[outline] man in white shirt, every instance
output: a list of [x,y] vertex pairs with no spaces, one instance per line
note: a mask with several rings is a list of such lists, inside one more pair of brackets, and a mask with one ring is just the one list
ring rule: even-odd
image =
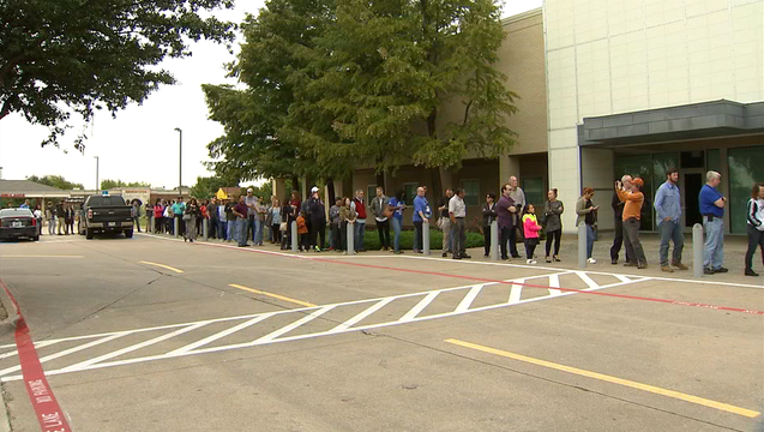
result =
[[466,252],[466,237],[465,228],[466,206],[464,202],[464,198],[465,194],[464,189],[458,188],[455,192],[453,197],[449,200],[448,207],[451,224],[451,236],[453,243],[453,259],[472,258]]

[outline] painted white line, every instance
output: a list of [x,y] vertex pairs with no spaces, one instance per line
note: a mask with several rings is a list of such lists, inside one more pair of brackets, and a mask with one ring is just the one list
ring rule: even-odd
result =
[[472,287],[462,300],[455,310],[455,312],[464,312],[468,310],[475,299],[482,289],[485,284],[480,284]]
[[[43,342],[34,343],[35,348],[39,349],[48,346],[52,345],[59,342],[60,341],[41,341]],[[18,354],[18,350],[13,351],[1,354],[0,355],[0,360],[11,357]],[[2,346],[1,348],[5,348],[10,347],[10,346]],[[16,345],[11,345],[11,346],[15,346]]]
[[228,329],[215,334],[196,342],[167,353],[167,355],[171,356],[185,353],[192,350],[205,345],[243,329],[262,321],[273,315],[271,314],[264,314],[239,324]]
[[512,304],[516,304],[520,302],[523,286],[525,279],[519,279],[515,281],[517,282],[511,285],[510,295],[509,296],[508,303]]
[[624,282],[630,282],[631,280],[631,279],[623,275],[618,274],[614,274],[612,275],[621,281]]
[[588,276],[585,272],[581,271],[576,271],[575,274],[582,280],[586,283],[589,288],[595,288],[599,287],[599,284],[598,284]]
[[[549,276],[549,286],[555,288],[560,288],[560,284],[559,275],[555,274]],[[548,290],[551,295],[558,295],[562,293],[562,291],[558,289],[554,289],[550,288]]]
[[[74,353],[99,345],[129,334],[131,332],[122,332],[110,336],[72,348],[41,358],[40,359],[40,363],[42,363],[62,357]],[[14,366],[0,371],[0,376],[3,376],[9,373],[18,371],[22,367],[18,366]]]
[[429,293],[421,300],[415,306],[399,319],[400,322],[407,322],[412,320],[432,302],[440,293],[440,291],[434,291]]
[[361,321],[365,318],[374,313],[396,299],[396,297],[389,297],[381,300],[365,310],[332,329],[329,333],[340,332],[346,330]]
[[273,332],[258,339],[253,343],[263,343],[270,342],[282,335],[287,333],[315,319],[336,307],[336,305],[332,305],[328,306],[325,306],[302,318],[291,324]]
[[63,368],[64,371],[75,371],[86,368],[94,364],[117,357],[160,342],[185,333],[192,331],[209,324],[209,322],[201,322],[194,325],[177,330],[166,334],[128,347],[91,359]]
[[[83,371],[134,364],[150,361],[174,358],[191,355],[220,352],[263,345],[300,340],[347,333],[358,331],[378,329],[411,323],[420,322],[503,308],[579,294],[579,291],[568,291],[558,295],[548,295],[521,300],[515,303],[502,303],[470,309],[462,312],[449,312],[413,318],[407,321],[397,320],[383,323],[360,326],[351,326],[343,330],[332,330],[285,337],[277,337],[315,318],[310,315],[291,325],[277,331],[279,334],[268,338],[275,333],[251,342],[196,349],[180,354],[170,355],[166,354],[156,355],[110,362],[100,362],[79,370]],[[308,308],[280,311],[272,314],[291,313],[301,311],[314,310],[313,314],[339,306],[371,302],[379,302],[388,298],[380,298],[378,299],[358,301],[329,305],[317,308]],[[626,285],[632,283],[638,283],[649,279],[645,278],[638,281],[620,282],[588,289],[583,291],[594,291]],[[22,379],[22,375],[14,375],[0,378],[0,382],[16,381]],[[46,376],[58,375],[70,372],[62,369],[47,371]],[[472,286],[466,286],[435,291],[442,292],[470,288]],[[395,299],[421,295],[425,293],[414,293],[395,297]],[[212,322],[216,320],[208,320]]]

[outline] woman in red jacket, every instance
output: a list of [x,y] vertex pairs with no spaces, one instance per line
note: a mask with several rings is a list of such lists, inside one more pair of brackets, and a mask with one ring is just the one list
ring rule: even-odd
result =
[[164,207],[162,203],[161,199],[157,199],[156,203],[154,207],[154,215],[155,223],[154,227],[155,229],[155,233],[161,233],[165,224],[163,216],[164,212]]

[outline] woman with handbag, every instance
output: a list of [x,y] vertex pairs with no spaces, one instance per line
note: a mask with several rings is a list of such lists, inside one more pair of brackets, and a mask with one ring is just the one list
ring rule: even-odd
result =
[[183,221],[185,222],[186,232],[184,236],[184,241],[189,241],[193,243],[196,238],[196,223],[197,219],[201,216],[201,212],[198,204],[196,198],[191,198],[183,213]]
[[564,206],[562,202],[558,200],[558,189],[552,188],[548,193],[548,199],[544,207],[541,223],[545,228],[546,238],[546,263],[551,263],[550,253],[553,242],[554,244],[554,253],[553,258],[555,262],[560,262],[559,254],[562,228],[561,223],[561,216],[564,211]]
[[280,243],[281,239],[281,222],[282,222],[280,201],[278,198],[274,198],[270,210],[271,243],[276,244]]
[[587,263],[592,264],[596,264],[596,260],[592,256],[595,232],[597,221],[597,212],[599,206],[593,205],[592,199],[595,193],[594,189],[590,187],[585,187],[583,190],[583,194],[578,200],[576,204],[576,211],[577,217],[576,224],[577,228],[581,223],[585,223],[586,227],[587,257]]

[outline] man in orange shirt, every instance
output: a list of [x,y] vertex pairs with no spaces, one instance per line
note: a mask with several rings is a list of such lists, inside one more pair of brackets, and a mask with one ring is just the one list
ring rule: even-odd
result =
[[[621,190],[621,181],[615,182],[615,191],[621,201],[625,203],[622,216],[623,224],[624,240],[627,253],[627,257],[631,257],[632,261],[627,261],[624,265],[628,267],[635,266],[639,269],[643,269],[647,268],[647,263],[644,252],[639,239],[638,234],[640,226],[641,212],[644,201],[644,196],[641,191],[644,186],[644,181],[640,178],[634,178],[631,183],[632,184],[631,191]],[[636,263],[632,260],[636,259]]]

